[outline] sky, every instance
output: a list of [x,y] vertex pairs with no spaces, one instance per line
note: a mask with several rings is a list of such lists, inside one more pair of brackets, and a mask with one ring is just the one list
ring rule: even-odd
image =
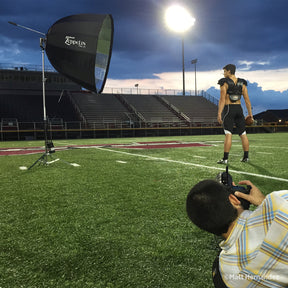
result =
[[[39,45],[39,35],[12,25],[8,21],[32,28],[44,33],[59,19],[70,15],[84,13],[111,14],[114,21],[114,35],[112,55],[107,79],[104,92],[112,88],[126,88],[135,89],[135,84],[139,84],[139,89],[182,89],[182,36],[184,40],[185,83],[187,91],[195,89],[195,64],[191,64],[192,59],[197,59],[196,73],[197,79],[197,89],[206,91],[211,95],[219,98],[219,92],[218,79],[223,77],[222,67],[231,62],[237,66],[236,76],[248,80],[248,90],[254,114],[270,109],[288,109],[288,19],[287,15],[288,5],[288,0],[243,0],[239,1],[223,0],[79,0],[0,0],[0,67],[7,64],[18,65],[36,65],[41,66],[41,51]],[[175,4],[180,5],[186,8],[196,20],[193,27],[183,35],[172,31],[165,22],[165,12],[168,7]],[[49,65],[47,58],[45,63]]]

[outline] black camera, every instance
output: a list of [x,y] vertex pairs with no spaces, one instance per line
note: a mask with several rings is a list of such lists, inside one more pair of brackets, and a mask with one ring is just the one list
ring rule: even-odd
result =
[[[252,187],[249,185],[248,184],[246,188],[243,186],[235,186],[231,183],[233,182],[232,177],[228,172],[228,166],[226,166],[226,170],[225,172],[221,172],[216,176],[216,180],[220,183],[230,188],[232,194],[233,194],[237,191],[247,194],[250,194],[250,191]],[[245,210],[248,210],[250,206],[250,202],[242,198],[236,196],[238,200],[242,203],[241,204]]]

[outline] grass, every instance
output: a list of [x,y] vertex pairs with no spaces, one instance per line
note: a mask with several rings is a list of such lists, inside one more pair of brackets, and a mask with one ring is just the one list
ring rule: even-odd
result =
[[[224,167],[214,163],[223,156],[223,135],[216,136],[196,136],[145,138],[144,141],[158,141],[173,140],[211,143],[218,146],[137,150],[112,148],[94,149],[75,149],[58,152],[54,155],[66,161],[79,163],[80,167],[69,166],[60,161],[48,166],[36,166],[28,171],[21,171],[17,167],[30,165],[41,155],[9,156],[1,156],[0,170],[1,174],[0,243],[0,287],[34,288],[43,287],[91,287],[95,288],[118,287],[129,288],[166,287],[212,287],[211,272],[211,265],[217,253],[217,246],[213,236],[201,231],[188,221],[185,210],[186,196],[192,186],[202,179],[214,177]],[[235,135],[230,158],[230,169],[236,172],[231,173],[235,182],[248,178],[265,193],[287,188],[287,149],[288,133],[249,135],[251,150],[250,154],[251,162],[247,164],[238,162],[242,155],[240,140]],[[85,140],[58,140],[53,142],[56,147],[69,143],[74,144],[133,143],[144,139],[89,139]],[[24,147],[42,146],[43,142],[0,142],[0,148],[9,147]],[[207,167],[194,167],[188,163],[204,165]],[[264,178],[260,175],[279,178],[275,179]],[[242,171],[255,175],[238,174]]]

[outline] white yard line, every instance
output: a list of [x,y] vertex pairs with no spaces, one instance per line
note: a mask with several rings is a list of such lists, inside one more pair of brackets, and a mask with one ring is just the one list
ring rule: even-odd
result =
[[[275,149],[275,146],[258,146],[250,145],[250,151],[252,147],[254,150],[254,148],[267,149]],[[288,148],[287,146],[283,147],[285,146],[279,147],[277,145],[277,148],[278,150],[283,149],[288,149]],[[232,147],[242,147],[242,145],[235,144],[233,145],[232,143]]]
[[[123,151],[108,149],[107,148],[95,147],[97,149],[110,152],[122,154],[132,156],[146,158],[146,159],[162,161],[173,163],[190,166],[201,168],[223,171],[224,167],[224,166],[219,167],[209,166],[193,163],[175,160],[173,160],[165,158],[152,157],[152,156],[136,154]],[[268,179],[285,182],[288,182],[288,179],[276,177],[260,174],[253,173],[242,171],[233,170],[229,170],[229,172],[251,176]]]
[[202,159],[206,159],[207,157],[195,155],[194,155],[191,157]]

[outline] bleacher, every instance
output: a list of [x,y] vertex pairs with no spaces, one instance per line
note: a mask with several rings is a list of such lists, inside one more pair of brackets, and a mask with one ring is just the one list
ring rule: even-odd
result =
[[[159,123],[181,124],[186,123],[211,123],[216,122],[217,106],[201,96],[170,96],[136,95],[96,94],[84,91],[70,92],[72,91],[64,91],[48,90],[45,97],[47,118],[51,120],[56,119],[66,122],[69,121],[83,121],[87,124],[102,126],[106,123],[129,123],[137,121],[148,124]],[[0,112],[1,118],[16,118],[20,122],[39,122],[43,121],[43,96],[41,90],[11,90],[0,90]]]
[[124,96],[129,104],[134,106],[137,111],[140,112],[148,123],[154,123],[169,122],[173,123],[177,122],[181,122],[181,119],[176,115],[167,107],[157,100],[157,98],[152,95],[126,95]]
[[[16,118],[20,122],[39,122],[43,121],[43,97],[42,90],[0,90],[0,112],[1,118]],[[59,91],[53,91],[49,90],[51,91],[46,91],[46,98],[45,96],[47,118],[52,119],[57,118],[57,119],[61,118],[67,121],[79,121],[79,118],[77,114],[65,92]]]
[[112,94],[102,94],[98,95],[93,93],[85,92],[70,92],[71,96],[77,105],[81,113],[85,117],[86,122],[91,123],[109,123],[125,121],[129,121],[129,112],[125,106]]
[[189,118],[192,123],[210,123],[217,122],[217,115],[218,107],[214,104],[205,98],[201,96],[160,96],[168,101],[168,102],[176,107]]

